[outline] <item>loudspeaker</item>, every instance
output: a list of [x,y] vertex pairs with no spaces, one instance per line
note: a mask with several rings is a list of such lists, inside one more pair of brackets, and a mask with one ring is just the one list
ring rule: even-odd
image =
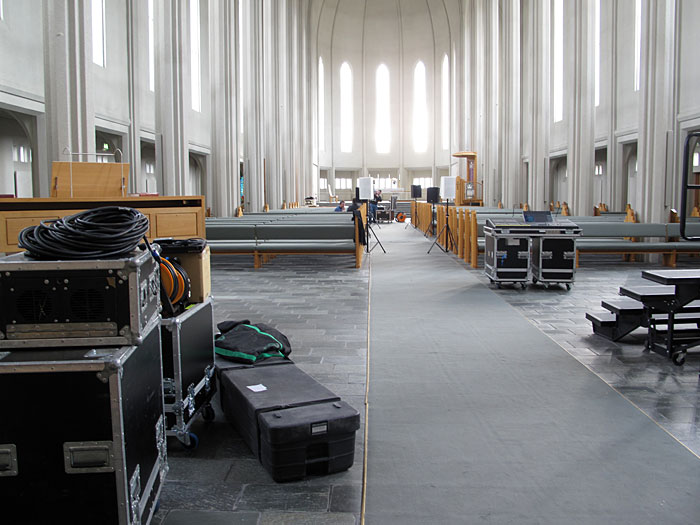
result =
[[373,200],[372,181],[372,177],[358,177],[359,198],[362,200]]
[[421,198],[421,196],[422,190],[421,185],[411,185],[411,198]]
[[441,179],[440,193],[443,199],[450,200],[454,200],[456,196],[456,176],[442,176]]
[[439,194],[440,188],[438,187],[431,187],[427,188],[427,195],[426,193],[428,203],[435,204],[439,203]]

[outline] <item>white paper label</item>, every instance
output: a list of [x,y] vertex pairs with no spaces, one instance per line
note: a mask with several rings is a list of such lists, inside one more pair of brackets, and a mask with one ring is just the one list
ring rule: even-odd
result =
[[262,384],[258,384],[256,385],[251,385],[247,386],[247,388],[254,392],[260,392],[265,391],[268,389]]

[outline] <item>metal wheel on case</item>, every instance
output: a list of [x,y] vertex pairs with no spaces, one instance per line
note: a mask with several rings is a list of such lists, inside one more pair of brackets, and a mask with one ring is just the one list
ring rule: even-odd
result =
[[190,431],[187,435],[188,439],[181,441],[185,449],[192,450],[197,448],[199,443],[199,439],[197,435]]
[[203,407],[202,412],[202,416],[205,421],[212,421],[214,420],[216,415],[214,410],[212,406],[209,404]]
[[532,281],[533,279],[533,284],[537,284],[538,280],[537,278],[533,276]]
[[686,357],[686,352],[684,351],[679,351],[672,354],[671,359],[673,363],[677,366],[681,366],[684,364]]
[[567,291],[570,291],[571,287],[571,284],[569,283],[567,283],[565,284]]
[[524,282],[522,282],[520,283],[521,289],[525,289],[526,287],[526,283]]

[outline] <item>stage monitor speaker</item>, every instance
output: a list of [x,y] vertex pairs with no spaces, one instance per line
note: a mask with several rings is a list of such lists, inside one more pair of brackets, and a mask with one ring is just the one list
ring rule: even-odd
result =
[[440,193],[442,198],[448,200],[454,200],[456,196],[456,176],[442,176],[441,179]]
[[436,204],[439,203],[439,194],[440,188],[438,187],[430,187],[428,188],[427,189],[427,202],[432,204]]
[[359,198],[362,200],[373,200],[372,181],[372,177],[358,177]]
[[422,190],[421,185],[411,185],[411,198],[417,198],[415,199],[421,198]]

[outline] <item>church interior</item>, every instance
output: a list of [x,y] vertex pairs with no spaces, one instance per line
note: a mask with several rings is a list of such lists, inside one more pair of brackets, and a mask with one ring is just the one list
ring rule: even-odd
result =
[[[231,524],[691,524],[700,522],[700,103],[696,51],[700,46],[700,2],[687,0],[0,0],[0,253],[0,393],[12,414],[0,426],[0,500],[10,523]],[[127,251],[109,251],[125,237],[133,241]],[[191,383],[187,373],[196,352],[199,368]],[[246,327],[247,344],[227,341]]]

